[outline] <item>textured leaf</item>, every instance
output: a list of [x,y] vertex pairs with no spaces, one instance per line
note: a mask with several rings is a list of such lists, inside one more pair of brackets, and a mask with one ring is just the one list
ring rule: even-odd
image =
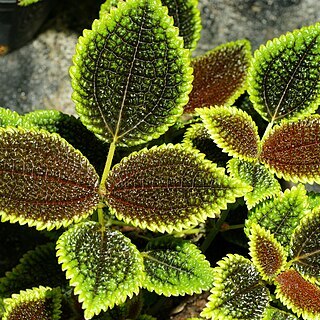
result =
[[34,287],[37,287],[41,285],[53,288],[58,287],[67,287],[65,276],[57,262],[55,251],[55,247],[53,243],[43,245],[39,246],[34,250],[29,251],[20,259],[20,263],[11,271],[6,273],[5,277],[0,278],[0,297],[3,298],[9,297],[14,293],[19,293],[19,291]]
[[187,147],[194,148],[198,150],[202,153],[206,155],[206,158],[215,163],[219,166],[224,166],[225,168],[227,161],[231,158],[227,154],[222,151],[211,138],[208,132],[203,123],[195,123],[190,126],[185,133],[183,143]]
[[[168,14],[173,17],[174,21],[174,26],[179,27],[179,34],[184,40],[184,47],[188,49],[194,50],[200,37],[201,25],[200,12],[198,8],[198,0],[177,0],[173,1],[169,0],[161,0],[161,3],[168,8]],[[116,6],[120,0],[108,0],[102,4],[99,14],[100,18],[109,13],[111,8]]]
[[87,222],[78,224],[62,234],[57,243],[59,263],[62,263],[62,269],[66,271],[66,276],[70,281],[70,285],[75,287],[74,292],[78,296],[84,310],[85,319],[91,319],[94,315],[120,304],[133,295],[138,293],[145,276],[144,271],[142,258],[139,252],[130,240],[117,231],[108,230],[102,231],[100,224],[93,222]]
[[189,103],[185,107],[185,112],[192,113],[196,108],[207,107],[217,105],[232,105],[235,100],[245,91],[247,83],[247,76],[249,65],[251,62],[251,48],[250,43],[246,40],[241,40],[221,45],[202,56],[196,58],[191,62],[194,69],[194,73],[193,90],[191,91]]
[[270,231],[256,224],[253,224],[250,229],[249,244],[250,254],[252,258],[252,261],[260,273],[263,279],[268,281],[273,279],[285,266],[287,256],[283,248]]
[[274,307],[269,306],[267,309],[267,312],[265,317],[264,320],[298,320],[298,318],[292,314],[289,313],[281,310]]
[[315,115],[296,122],[284,122],[279,126],[275,126],[270,133],[262,143],[262,149],[260,157],[260,161],[268,166],[267,167],[279,177],[294,182],[311,183],[316,182],[320,183],[320,159],[319,155],[320,151],[320,116]]
[[213,282],[213,270],[210,266],[210,264],[201,253],[199,249],[195,245],[180,239],[170,238],[165,240],[156,240],[151,243],[143,254],[146,274],[146,279],[143,285],[148,291],[154,291],[158,294],[162,294],[166,296],[200,293],[204,290],[209,290]]
[[38,129],[43,129],[48,131],[51,133],[57,133],[71,144],[75,148],[79,150],[89,161],[101,175],[103,171],[107,154],[108,146],[100,140],[90,131],[85,127],[79,119],[56,110],[37,110],[24,115],[22,126],[25,127],[32,126]]
[[314,285],[307,281],[295,270],[290,269],[280,274],[276,277],[276,297],[287,307],[295,312],[298,316],[302,315],[303,319],[310,320],[316,320],[320,319],[320,288]]
[[18,222],[22,224],[28,223],[29,226],[34,226],[38,229],[46,229],[58,228],[87,217],[98,202],[98,195],[97,191],[98,177],[94,169],[82,154],[57,135],[48,133],[44,131],[36,131],[11,128],[7,129],[0,129],[0,184],[1,188],[0,207],[0,213],[3,221]]
[[268,230],[273,234],[276,240],[288,251],[289,247],[291,236],[295,228],[299,225],[301,218],[310,212],[308,209],[308,201],[305,188],[301,185],[298,186],[277,195],[270,199],[266,200],[261,204],[259,204],[250,211],[248,219],[246,222],[246,226],[245,230],[248,236],[250,233],[250,228],[253,223],[256,223]]
[[62,297],[59,289],[52,289],[48,287],[40,287],[30,290],[22,291],[21,290],[19,294],[15,294],[10,298],[5,299],[4,301],[6,309],[4,314],[1,320],[18,320],[22,319],[43,320],[56,320],[60,319],[60,315],[61,301]]
[[166,7],[162,7],[160,0],[128,0],[124,2],[119,2],[117,9],[111,11],[99,20],[95,20],[90,31],[85,30],[83,37],[80,37],[76,50],[77,52],[73,59],[74,65],[70,70],[74,92],[72,96],[82,122],[103,140],[115,142],[122,145],[134,145],[157,138],[167,130],[169,126],[173,125],[183,112],[183,106],[187,103],[193,77],[190,62],[189,51],[183,48],[183,40],[178,35],[178,30],[173,25],[173,19],[168,16]]
[[310,209],[315,210],[316,210],[320,209],[320,194],[316,192],[310,191],[308,192],[307,193],[308,197],[308,201]]
[[313,213],[308,215],[303,219],[301,220],[300,225],[296,228],[294,234],[293,232],[290,248],[290,255],[294,261],[291,262],[293,267],[302,274],[312,279],[312,278],[320,281],[320,231],[319,233],[320,225],[320,211],[318,210]]
[[118,218],[134,225],[154,231],[166,232],[179,231],[190,226],[195,225],[209,217],[219,216],[221,210],[226,208],[228,203],[235,202],[236,197],[239,197],[251,189],[238,181],[226,176],[223,168],[219,168],[208,160],[204,160],[204,155],[194,150],[187,149],[180,145],[169,145],[154,147],[149,150],[144,149],[125,158],[113,168],[108,177],[106,184],[107,194],[105,199]]
[[257,127],[250,116],[245,112],[234,107],[215,107],[213,108],[198,109],[197,111],[200,115],[210,135],[217,145],[230,155],[242,159],[254,161],[258,158],[260,140]]
[[300,117],[304,115],[313,113],[318,107],[320,100],[319,94],[320,92],[320,57],[319,53],[320,47],[320,24],[318,23],[313,26],[306,27],[287,34],[268,42],[266,46],[262,46],[255,52],[252,66],[249,72],[249,87],[248,91],[256,109],[264,118],[270,121],[278,120],[284,118]]
[[9,109],[4,108],[0,108],[0,127],[14,126],[18,126],[22,121],[22,119],[18,113]]
[[269,292],[262,282],[259,273],[251,262],[243,257],[238,255],[229,255],[218,262],[219,266],[215,268],[214,280],[214,285],[211,291],[212,293],[209,297],[209,301],[200,316],[210,319],[238,320],[247,319],[257,320],[262,318],[269,301]]
[[141,295],[134,295],[132,299],[128,299],[122,304],[114,307],[110,310],[108,310],[108,311],[93,317],[94,320],[120,320],[135,319],[139,319],[139,315],[141,311],[142,303]]
[[234,177],[251,186],[253,189],[252,191],[245,194],[244,198],[246,203],[249,210],[259,202],[265,199],[277,194],[281,191],[281,187],[277,179],[262,165],[258,163],[254,163],[234,158],[228,162],[228,170],[230,174]]

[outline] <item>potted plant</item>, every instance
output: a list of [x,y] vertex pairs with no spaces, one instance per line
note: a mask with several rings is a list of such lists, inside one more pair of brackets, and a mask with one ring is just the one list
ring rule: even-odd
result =
[[[8,238],[14,236],[5,223],[9,222],[34,227],[48,240],[25,254],[17,265],[0,279],[0,309],[3,320],[20,318],[61,319],[169,319],[172,297],[211,291],[206,306],[196,315],[196,319],[320,319],[320,256],[319,252],[320,196],[306,189],[305,183],[320,183],[320,118],[316,113],[320,99],[320,23],[305,27],[272,40],[252,53],[248,40],[239,40],[216,47],[201,57],[190,58],[200,32],[200,20],[196,1],[129,0],[125,1],[108,0],[101,8],[99,19],[79,39],[70,72],[78,119],[54,110],[33,111],[22,116],[7,109],[0,109],[0,209],[2,233]],[[282,184],[283,179],[295,184],[291,189]]]

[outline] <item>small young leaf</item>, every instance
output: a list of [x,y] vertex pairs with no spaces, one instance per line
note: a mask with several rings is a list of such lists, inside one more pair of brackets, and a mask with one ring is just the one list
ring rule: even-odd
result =
[[283,304],[294,312],[300,317],[302,314],[303,319],[310,320],[316,320],[320,319],[320,288],[317,286],[307,281],[295,270],[290,269],[283,272],[278,275],[275,280],[276,288],[276,296]]
[[251,186],[253,189],[252,191],[245,194],[244,198],[246,203],[249,210],[259,202],[274,195],[279,193],[281,191],[281,187],[277,179],[262,165],[258,163],[254,163],[234,158],[228,162],[228,170],[231,175],[236,178]]
[[[184,47],[193,51],[196,47],[197,43],[200,38],[201,25],[200,12],[198,8],[198,0],[177,0],[173,1],[169,0],[161,0],[162,4],[168,8],[168,14],[173,17],[174,21],[174,25],[179,29],[179,36],[183,37],[184,41]],[[112,7],[116,7],[120,0],[108,0],[102,4],[100,10],[99,14],[100,18],[109,13]]]
[[74,292],[78,296],[84,310],[85,319],[91,319],[94,315],[120,304],[133,295],[138,293],[145,276],[143,265],[143,260],[138,250],[130,241],[130,240],[117,231],[108,230],[102,231],[100,224],[93,222],[85,222],[74,226],[62,234],[57,243],[59,263],[62,263],[62,269],[66,271],[66,276],[70,281],[70,285],[75,287]]
[[0,213],[3,221],[18,222],[22,224],[28,223],[29,226],[34,226],[38,229],[51,229],[66,226],[75,221],[81,220],[89,215],[98,202],[98,177],[94,169],[82,154],[57,135],[46,132],[12,128],[0,129],[0,184],[1,188],[0,207]]
[[238,255],[229,255],[218,262],[218,267],[214,268],[214,285],[211,291],[212,293],[209,297],[209,301],[200,316],[210,319],[241,320],[246,319],[258,320],[262,318],[265,312],[269,302],[269,292],[262,282],[259,273],[251,262],[243,257]]
[[201,117],[210,135],[217,145],[230,155],[245,160],[254,161],[258,158],[260,140],[257,127],[250,116],[245,112],[234,107],[211,107],[213,108],[197,109],[197,111]]
[[74,92],[72,96],[81,120],[87,127],[103,140],[126,146],[136,145],[157,138],[173,125],[183,112],[183,106],[187,103],[193,78],[189,50],[183,48],[183,40],[178,35],[178,29],[173,26],[173,19],[168,16],[166,7],[162,6],[160,0],[129,0],[119,2],[117,8],[93,23],[92,30],[85,30],[83,37],[80,37],[73,60],[74,64],[70,70]]
[[4,127],[11,126],[15,127],[21,124],[22,120],[21,116],[16,112],[9,109],[4,108],[0,108],[0,127]]
[[55,247],[53,243],[43,245],[39,246],[34,250],[29,251],[20,259],[20,263],[11,271],[6,273],[5,277],[0,278],[0,297],[3,298],[9,297],[14,293],[19,293],[20,290],[25,290],[29,288],[36,287],[41,285],[53,288],[58,287],[67,287],[65,276],[58,264],[55,251]]
[[227,154],[222,151],[211,138],[208,132],[203,123],[195,123],[190,126],[185,133],[183,141],[184,146],[191,148],[194,148],[198,150],[202,153],[206,155],[206,158],[215,163],[219,166],[225,167],[227,162],[231,158]]
[[60,320],[61,309],[60,311],[62,297],[59,289],[52,289],[48,287],[38,287],[40,288],[27,289],[26,291],[22,291],[18,294],[13,294],[11,298],[4,299],[4,304],[6,309],[4,314],[1,320],[18,320],[22,319],[43,320]]
[[320,74],[320,23],[315,24],[287,34],[268,42],[266,46],[262,46],[255,53],[251,69],[249,70],[248,91],[255,108],[266,120],[271,121],[278,120],[285,117],[287,118],[298,117],[313,113],[318,107],[320,100],[320,84],[319,80]]
[[187,113],[193,113],[196,108],[207,107],[217,105],[225,105],[229,106],[246,90],[248,68],[251,61],[251,48],[250,43],[246,40],[241,40],[221,45],[202,56],[194,59],[192,63],[194,70],[194,75],[193,88],[190,94],[190,99],[184,110]]
[[250,229],[249,244],[250,254],[252,258],[252,261],[260,273],[263,279],[268,281],[273,279],[284,267],[286,262],[287,255],[283,248],[275,238],[273,234],[269,233],[271,232],[262,227],[257,224],[253,224]]
[[237,180],[226,176],[223,168],[219,168],[208,160],[204,159],[204,155],[199,153],[195,150],[186,149],[181,145],[170,145],[155,146],[149,150],[144,149],[125,158],[118,164],[114,166],[108,177],[106,184],[107,195],[106,200],[114,213],[118,218],[134,225],[154,231],[166,232],[179,231],[203,221],[208,217],[214,217],[219,216],[221,210],[226,208],[228,203],[235,202],[236,197],[240,197],[252,189]]
[[302,217],[310,212],[308,209],[308,199],[306,195],[306,191],[303,185],[298,185],[297,187],[293,187],[291,190],[287,189],[284,193],[280,193],[272,198],[264,201],[263,203],[259,204],[250,211],[248,219],[246,222],[246,226],[245,231],[249,237],[251,225],[256,223],[268,230],[273,234],[276,240],[288,251],[291,237],[294,230],[299,224]]
[[200,293],[204,290],[209,290],[213,283],[213,270],[208,262],[197,247],[189,242],[173,238],[162,240],[156,240],[149,244],[147,250],[143,253],[146,276],[143,286],[150,291],[154,291],[158,294],[162,294],[166,296],[191,294],[196,293]]
[[303,275],[309,278],[314,279],[320,281],[320,231],[319,233],[320,225],[320,212],[319,210],[308,215],[303,219],[301,221],[299,226],[295,230],[292,236],[292,239],[290,247],[290,255],[292,258],[292,267],[299,271]]
[[260,161],[279,177],[294,182],[311,183],[316,182],[320,183],[320,157],[318,156],[320,152],[320,116],[316,115],[294,122],[284,122],[278,126],[275,126],[270,133],[262,143],[262,149],[260,157]]

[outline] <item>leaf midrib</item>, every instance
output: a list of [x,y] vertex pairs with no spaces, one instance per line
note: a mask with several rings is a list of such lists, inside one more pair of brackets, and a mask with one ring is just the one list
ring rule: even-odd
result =
[[[271,110],[268,101],[267,97],[267,93],[265,89],[266,87],[266,83],[271,67],[272,63],[278,56],[274,58],[273,58],[268,67],[268,72],[266,72],[263,81],[264,90],[263,91],[263,97],[268,113],[271,117],[271,121],[273,122],[273,121],[277,120],[277,115],[279,110],[283,103],[284,99],[288,92],[288,90],[292,82],[295,78],[295,76],[299,69],[307,54],[313,45],[316,41],[318,37],[318,35],[314,37],[314,38],[307,47],[303,54],[299,60],[287,84],[284,90],[276,107],[273,115],[271,114]],[[293,111],[289,112],[292,113]]]

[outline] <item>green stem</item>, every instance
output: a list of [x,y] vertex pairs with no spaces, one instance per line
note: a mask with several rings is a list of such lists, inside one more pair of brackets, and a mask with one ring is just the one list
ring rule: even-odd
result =
[[273,126],[274,122],[272,120],[268,125],[265,131],[261,140],[263,140],[269,133]]
[[105,225],[104,216],[103,209],[103,205],[99,205],[98,208],[98,220],[101,226],[102,233],[103,232],[105,231]]
[[109,174],[113,158],[115,152],[116,144],[114,140],[110,145],[108,154],[106,162],[103,173],[99,187],[99,194],[103,197],[105,196],[106,192],[106,188],[105,183]]
[[241,229],[244,228],[245,225],[243,224],[237,224],[235,225],[228,225],[227,227],[222,230],[221,231],[223,232],[231,230]]
[[229,210],[226,210],[222,211],[220,216],[215,225],[210,231],[206,237],[200,248],[202,252],[205,252],[213,241],[220,230],[222,225],[227,217]]

